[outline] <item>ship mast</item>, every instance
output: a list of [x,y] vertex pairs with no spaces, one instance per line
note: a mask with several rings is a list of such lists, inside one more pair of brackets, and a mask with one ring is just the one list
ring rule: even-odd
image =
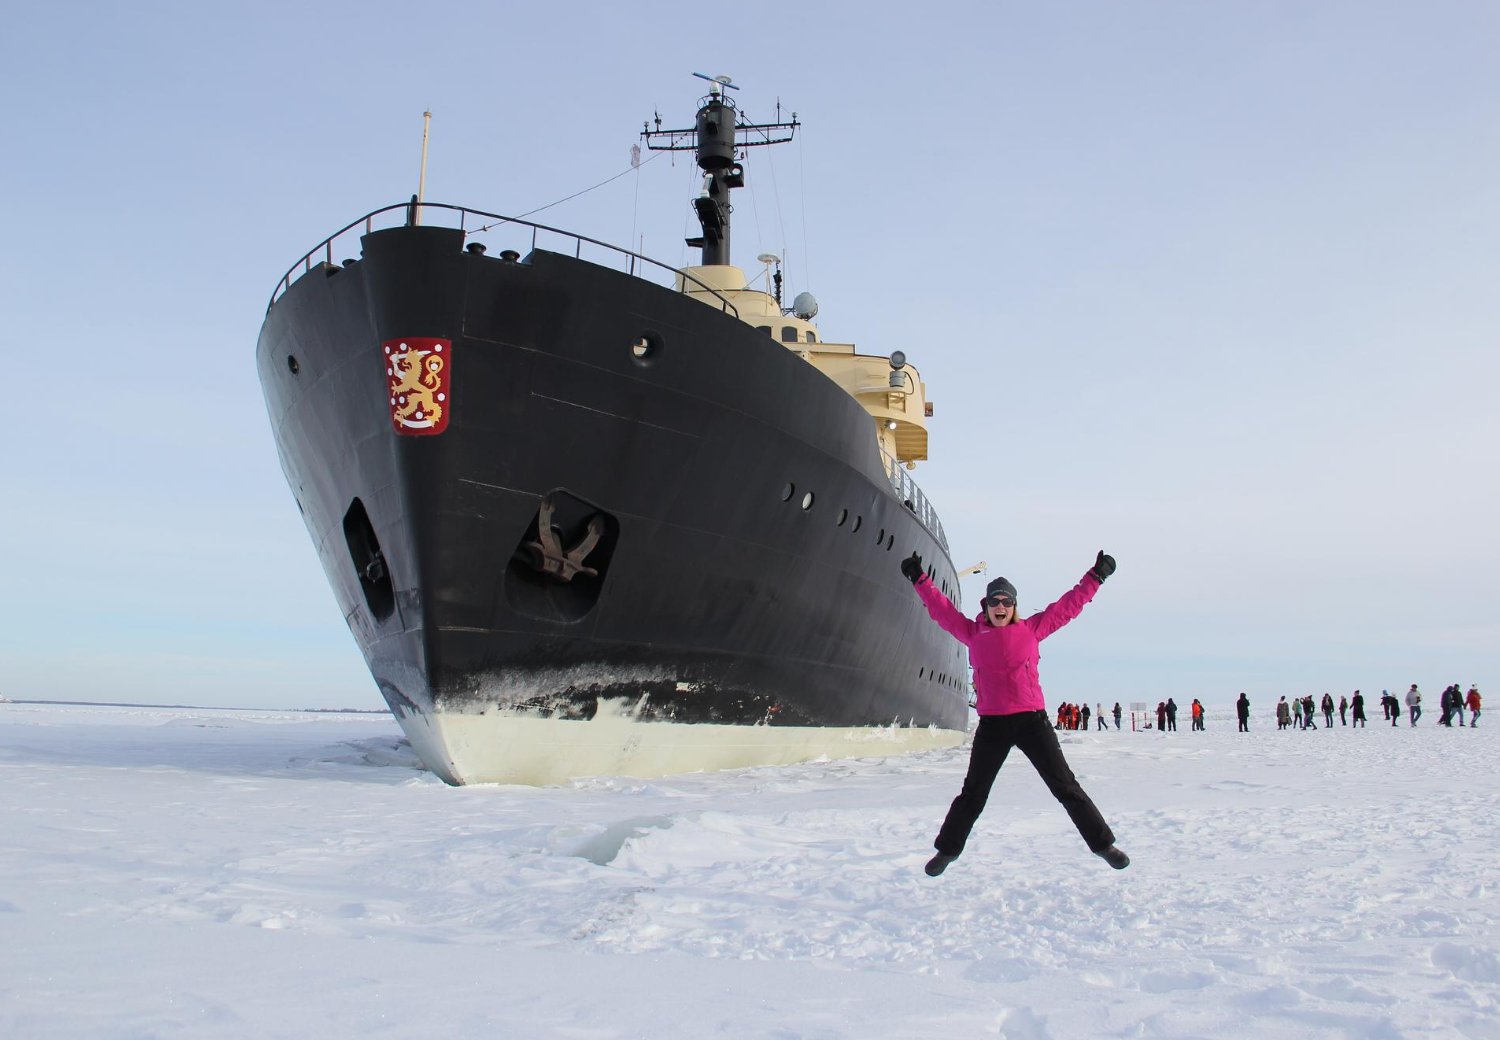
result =
[[685,240],[689,246],[701,248],[703,266],[730,264],[730,190],[744,186],[743,166],[735,160],[738,149],[781,143],[791,140],[799,123],[794,112],[790,121],[762,124],[739,122],[735,104],[726,91],[739,89],[727,75],[710,77],[701,73],[693,74],[712,83],[709,96],[701,99],[694,129],[660,130],[661,118],[656,117],[657,130],[651,130],[649,124],[642,134],[649,149],[655,151],[694,151],[697,163],[705,173],[703,188],[694,205],[702,231],[701,236]]
[[428,152],[428,142],[431,118],[432,113],[428,110],[423,112],[424,124],[421,152],[421,161],[418,190],[412,208],[412,223],[420,226],[422,214],[421,204],[425,197],[425,180]]

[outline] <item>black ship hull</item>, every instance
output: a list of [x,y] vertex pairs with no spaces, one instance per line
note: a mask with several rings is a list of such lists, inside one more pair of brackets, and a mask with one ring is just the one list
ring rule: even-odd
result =
[[[721,309],[625,272],[537,248],[524,258],[467,252],[460,229],[411,226],[366,233],[359,262],[311,268],[270,307],[256,357],[281,462],[342,610],[383,696],[428,767],[449,782],[548,782],[601,772],[641,775],[945,745],[960,740],[968,715],[963,648],[932,624],[897,565],[919,551],[941,586],[957,597],[955,570],[938,535],[896,494],[872,434],[872,417],[843,389],[784,346]],[[443,402],[441,431],[400,429],[389,354],[410,339],[439,344]]]

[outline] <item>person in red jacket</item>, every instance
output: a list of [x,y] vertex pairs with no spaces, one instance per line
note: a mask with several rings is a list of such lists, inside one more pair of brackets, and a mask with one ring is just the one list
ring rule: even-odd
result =
[[1470,727],[1477,725],[1477,720],[1480,715],[1482,702],[1481,697],[1476,685],[1471,687],[1467,694],[1466,701],[1467,706],[1471,713]]
[[933,844],[937,854],[925,865],[926,874],[938,877],[962,852],[973,826],[983,809],[997,774],[1013,746],[1021,749],[1069,815],[1090,850],[1119,870],[1129,865],[1129,857],[1116,846],[1113,833],[1068,766],[1054,730],[1050,727],[1038,675],[1039,642],[1075,618],[1117,566],[1101,549],[1094,564],[1074,588],[1039,613],[1020,619],[1015,586],[1002,577],[989,583],[980,614],[966,619],[925,573],[920,555],[914,553],[900,564],[935,623],[968,647],[977,693],[978,722],[966,778]]

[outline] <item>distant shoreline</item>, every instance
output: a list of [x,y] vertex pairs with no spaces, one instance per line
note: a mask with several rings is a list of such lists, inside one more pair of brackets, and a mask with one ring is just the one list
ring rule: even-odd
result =
[[329,714],[388,714],[388,708],[323,708],[210,706],[206,705],[116,702],[104,702],[75,700],[23,699],[9,698],[0,703],[103,707],[180,709],[245,712],[270,711]]

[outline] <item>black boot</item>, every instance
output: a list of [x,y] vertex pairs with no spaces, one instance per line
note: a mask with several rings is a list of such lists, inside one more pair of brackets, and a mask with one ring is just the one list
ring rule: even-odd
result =
[[924,869],[927,875],[933,877],[941,875],[952,861],[956,860],[957,856],[938,853],[929,860]]
[[1111,867],[1117,870],[1126,868],[1130,863],[1129,856],[1113,845],[1107,848],[1094,853],[1107,861]]

